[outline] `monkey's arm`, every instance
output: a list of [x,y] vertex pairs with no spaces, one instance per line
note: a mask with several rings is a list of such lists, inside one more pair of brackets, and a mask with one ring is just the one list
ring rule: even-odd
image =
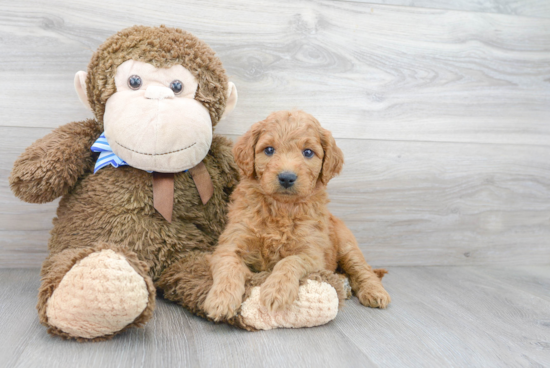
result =
[[75,184],[80,176],[86,172],[92,170],[95,161],[93,154],[90,150],[91,146],[101,133],[99,125],[95,120],[90,119],[85,121],[69,123],[56,129],[27,148],[15,162],[9,181],[11,189],[18,198],[31,203],[44,203],[49,202],[67,193]]

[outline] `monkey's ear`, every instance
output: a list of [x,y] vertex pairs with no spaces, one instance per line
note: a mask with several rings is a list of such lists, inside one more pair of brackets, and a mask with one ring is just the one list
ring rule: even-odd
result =
[[80,71],[76,73],[74,80],[74,86],[78,96],[80,100],[84,105],[89,110],[93,111],[89,103],[87,95],[86,85],[86,81],[87,73],[83,71]]
[[225,109],[223,115],[222,114],[222,119],[224,118],[233,110],[237,103],[238,97],[236,86],[232,82],[228,82],[228,91]]

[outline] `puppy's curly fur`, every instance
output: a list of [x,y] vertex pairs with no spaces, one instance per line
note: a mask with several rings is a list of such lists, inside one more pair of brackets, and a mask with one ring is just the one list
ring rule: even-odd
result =
[[364,306],[385,308],[391,299],[383,287],[380,279],[386,271],[372,269],[366,262],[353,235],[343,222],[330,214],[327,207],[328,199],[326,188],[327,182],[341,171],[343,164],[343,153],[337,146],[330,132],[322,128],[314,117],[302,111],[281,111],[272,114],[265,120],[255,124],[236,144],[233,151],[242,179],[232,195],[228,216],[228,225],[220,237],[219,244],[211,259],[213,285],[205,301],[204,308],[210,319],[219,320],[235,316],[242,301],[246,282],[255,272],[272,271],[262,286],[260,295],[261,303],[271,311],[281,311],[294,302],[297,297],[300,279],[313,272],[325,270],[334,272],[338,268],[347,273],[353,291]]

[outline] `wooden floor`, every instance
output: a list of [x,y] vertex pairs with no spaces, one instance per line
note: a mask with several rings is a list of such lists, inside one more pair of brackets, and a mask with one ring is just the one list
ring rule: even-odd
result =
[[262,331],[253,333],[242,331],[226,325],[215,325],[192,315],[179,306],[160,300],[153,319],[144,329],[131,330],[108,342],[82,343],[51,337],[39,323],[34,309],[39,282],[38,269],[0,270],[0,367],[48,367],[194,367],[449,367],[542,367],[550,365],[550,266],[523,267],[393,267],[384,282],[394,301],[387,310],[368,309],[360,305],[355,298],[347,302],[335,320],[327,325],[310,329]]

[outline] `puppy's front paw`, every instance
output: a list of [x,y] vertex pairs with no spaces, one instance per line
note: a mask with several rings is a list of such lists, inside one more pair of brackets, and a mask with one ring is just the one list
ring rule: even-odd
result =
[[260,303],[267,308],[269,312],[278,312],[287,308],[297,299],[299,290],[299,284],[298,280],[294,283],[289,281],[284,282],[284,281],[268,278],[260,288]]
[[362,287],[356,294],[360,302],[365,306],[375,308],[386,308],[391,301],[391,299],[389,295],[382,285],[374,285],[370,284]]
[[238,309],[242,302],[242,296],[238,298],[235,294],[215,288],[212,288],[206,298],[204,305],[204,309],[208,317],[215,321],[219,321],[223,319],[228,319],[236,315]]

